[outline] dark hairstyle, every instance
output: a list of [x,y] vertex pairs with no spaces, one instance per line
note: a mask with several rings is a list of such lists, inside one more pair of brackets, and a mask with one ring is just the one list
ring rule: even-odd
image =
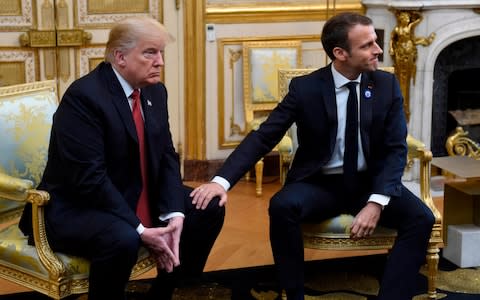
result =
[[340,47],[350,53],[350,46],[348,38],[348,33],[350,29],[354,26],[359,24],[368,26],[373,24],[372,20],[366,16],[355,13],[342,13],[332,17],[325,24],[322,31],[321,40],[324,50],[331,60],[335,59],[333,52],[334,47]]

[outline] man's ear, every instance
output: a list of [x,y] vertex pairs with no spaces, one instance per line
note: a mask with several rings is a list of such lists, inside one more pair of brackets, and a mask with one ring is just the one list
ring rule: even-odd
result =
[[125,56],[123,52],[119,50],[114,50],[114,57],[116,65],[123,67],[126,63]]
[[333,50],[333,53],[336,59],[340,61],[344,61],[346,60],[348,56],[348,52],[344,49],[339,47],[335,47]]

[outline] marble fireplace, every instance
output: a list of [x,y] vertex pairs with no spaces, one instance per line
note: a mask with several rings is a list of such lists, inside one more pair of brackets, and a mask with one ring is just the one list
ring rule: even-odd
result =
[[[415,81],[410,83],[410,93],[409,97],[410,111],[409,131],[414,136],[425,142],[432,150],[434,156],[446,156],[445,140],[458,122],[453,116],[451,111],[480,110],[480,0],[433,0],[429,1],[413,0],[362,0],[367,10],[366,14],[373,19],[375,26],[380,29],[384,29],[384,67],[393,65],[392,61],[388,54],[388,43],[390,39],[390,34],[396,25],[395,10],[416,10],[422,14],[423,19],[415,29],[415,36],[428,36],[434,32],[435,37],[429,46],[417,45],[418,56],[416,64],[416,74]],[[480,142],[480,124],[466,127],[476,140]]]

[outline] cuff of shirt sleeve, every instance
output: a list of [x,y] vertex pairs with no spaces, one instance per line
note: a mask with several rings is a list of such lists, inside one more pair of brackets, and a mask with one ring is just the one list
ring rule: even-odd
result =
[[390,198],[392,197],[379,194],[372,194],[369,198],[368,202],[374,202],[381,205],[382,207],[382,209],[389,204]]
[[145,231],[145,227],[140,223],[137,227],[136,230],[139,235],[140,235]]
[[220,184],[227,192],[230,188],[230,184],[227,180],[222,177],[218,176],[216,176],[210,181]]
[[170,212],[172,213],[168,213],[160,215],[159,218],[162,221],[166,221],[174,217],[183,217],[184,219],[185,215],[183,213],[179,212]]

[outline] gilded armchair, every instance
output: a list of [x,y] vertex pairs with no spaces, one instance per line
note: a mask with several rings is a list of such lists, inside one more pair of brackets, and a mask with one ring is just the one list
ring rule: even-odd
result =
[[[53,115],[58,105],[55,81],[44,81],[0,88],[0,121],[2,142],[0,148],[2,155],[0,159],[0,200],[1,214],[9,216],[2,219],[2,226],[0,232],[0,277],[44,294],[54,299],[60,299],[73,294],[87,293],[88,289],[88,281],[89,263],[86,259],[53,252],[49,246],[44,223],[44,207],[49,203],[49,196],[47,192],[35,189],[42,175],[46,163],[49,138]],[[29,245],[27,239],[18,228],[18,217],[26,202],[32,203],[32,218],[35,246]],[[143,273],[154,267],[155,263],[146,250],[142,248],[137,264],[132,272],[132,277]]]
[[[350,224],[352,223],[354,216],[345,214],[329,219],[317,224],[303,224],[302,228],[305,248],[328,250],[376,250],[383,249],[389,251],[393,246],[397,233],[395,230],[383,227],[377,227],[373,235],[369,237],[355,240],[350,238]],[[412,166],[414,160],[419,160],[419,168],[420,198],[432,211],[435,217],[435,223],[431,235],[426,255],[428,284],[428,295],[429,299],[437,299],[436,286],[436,278],[438,269],[439,255],[439,246],[442,242],[441,236],[442,226],[442,221],[441,216],[434,204],[430,192],[430,164],[432,157],[431,151],[427,150],[422,142],[415,139],[408,134],[407,140],[408,150],[408,166]],[[279,69],[279,95],[286,95],[290,80],[294,77],[307,74],[315,70],[313,69]],[[385,71],[393,72],[393,68],[386,68]]]

